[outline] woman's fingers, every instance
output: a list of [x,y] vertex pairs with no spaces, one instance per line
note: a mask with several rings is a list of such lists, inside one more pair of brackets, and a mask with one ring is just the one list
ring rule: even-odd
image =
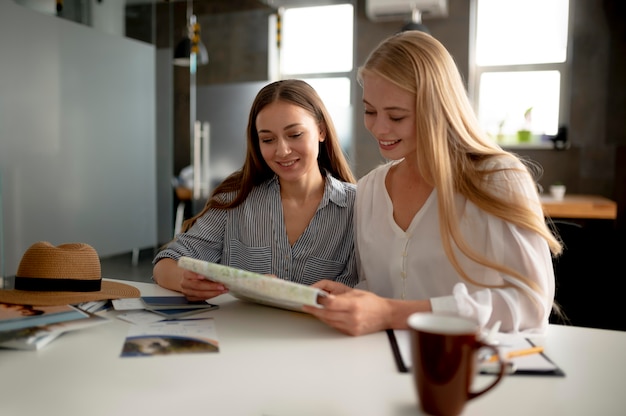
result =
[[215,297],[228,292],[228,289],[221,283],[212,281],[202,276],[195,273],[185,273],[180,285],[183,293],[189,300],[204,300]]

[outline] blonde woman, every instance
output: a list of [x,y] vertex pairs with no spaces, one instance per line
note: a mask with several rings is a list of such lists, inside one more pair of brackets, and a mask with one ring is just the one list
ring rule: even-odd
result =
[[323,301],[325,309],[306,308],[308,312],[347,334],[360,335],[391,328],[407,328],[407,317],[413,312],[428,311],[469,317],[482,326],[492,326],[499,320],[503,331],[541,332],[545,330],[553,304],[555,287],[552,256],[561,253],[561,245],[546,224],[533,175],[535,166],[498,147],[481,129],[468,100],[461,77],[452,58],[440,42],[424,32],[406,31],[386,39],[370,55],[358,74],[363,91],[364,123],[375,139],[383,158],[390,160],[358,181],[355,217],[357,260],[360,282],[355,290],[327,280],[315,284],[333,295]]

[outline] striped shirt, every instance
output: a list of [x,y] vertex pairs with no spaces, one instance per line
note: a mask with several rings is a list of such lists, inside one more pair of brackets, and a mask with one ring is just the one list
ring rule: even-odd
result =
[[[289,281],[309,285],[323,279],[337,281],[353,287],[358,281],[354,251],[353,224],[353,211],[356,192],[356,185],[342,182],[327,174],[324,194],[314,216],[305,230],[292,247],[289,243],[283,217],[279,182],[277,176],[255,187],[243,203],[232,209],[211,209],[198,219],[186,233],[182,233],[154,258],[154,264],[164,257],[178,260],[182,255],[263,274],[272,274]],[[223,197],[234,198],[232,193]]]

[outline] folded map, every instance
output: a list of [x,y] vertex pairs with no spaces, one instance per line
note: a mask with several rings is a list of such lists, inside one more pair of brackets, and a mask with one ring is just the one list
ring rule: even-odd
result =
[[182,256],[178,261],[178,265],[182,268],[190,270],[205,276],[210,280],[222,283],[227,287],[232,295],[240,299],[289,310],[302,311],[302,305],[308,305],[322,308],[318,301],[318,297],[328,295],[325,291],[305,285],[288,281],[282,279],[214,263]]

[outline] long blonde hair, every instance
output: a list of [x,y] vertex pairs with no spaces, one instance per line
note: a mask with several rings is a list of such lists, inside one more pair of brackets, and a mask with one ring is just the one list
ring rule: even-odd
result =
[[508,158],[523,162],[504,164],[521,167],[515,169],[523,174],[538,175],[542,167],[500,148],[482,130],[467,96],[466,90],[455,62],[443,45],[430,35],[416,31],[405,31],[387,38],[373,51],[358,72],[359,82],[365,73],[377,74],[415,96],[416,119],[417,157],[419,172],[426,181],[437,189],[440,230],[444,249],[452,265],[467,282],[484,287],[500,287],[480,285],[463,270],[452,248],[452,242],[468,258],[480,264],[510,276],[539,292],[537,285],[517,271],[496,262],[473,250],[462,236],[455,209],[454,198],[455,192],[461,194],[481,209],[510,223],[538,234],[544,238],[554,256],[561,253],[562,245],[544,219],[521,193],[514,195],[515,203],[499,197],[485,185],[487,176],[503,169],[485,168],[487,161],[493,158]]

